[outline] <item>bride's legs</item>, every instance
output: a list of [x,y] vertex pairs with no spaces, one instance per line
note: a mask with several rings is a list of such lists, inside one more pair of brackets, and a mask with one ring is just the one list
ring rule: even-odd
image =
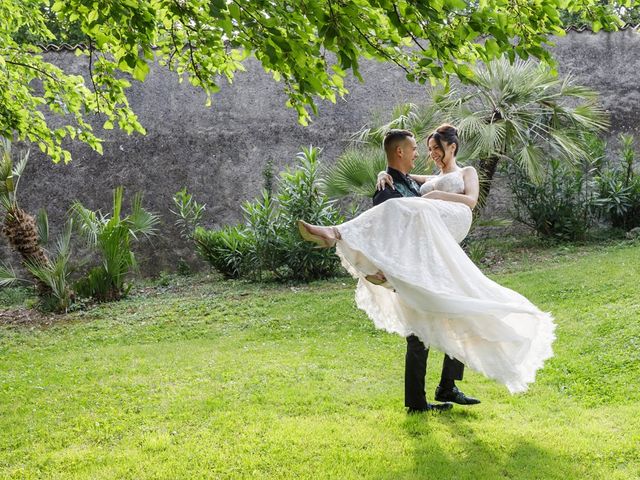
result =
[[[298,228],[301,236],[304,240],[316,243],[323,248],[330,248],[335,246],[337,240],[341,239],[340,232],[336,226],[322,226],[309,224],[302,220],[298,220]],[[365,277],[367,281],[377,285],[385,284],[387,280],[383,272],[379,271],[374,274],[368,275]]]
[[337,227],[333,226],[328,226],[328,227],[309,224],[302,220],[298,220],[298,227],[300,234],[304,240],[316,243],[321,247],[328,248],[335,246],[336,241],[341,239],[340,233]]

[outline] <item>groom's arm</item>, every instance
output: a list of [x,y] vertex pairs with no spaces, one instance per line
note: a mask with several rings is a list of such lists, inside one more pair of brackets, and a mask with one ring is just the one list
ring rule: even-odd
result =
[[396,190],[388,186],[387,186],[382,190],[376,191],[373,197],[373,205],[376,206],[382,203],[387,200],[394,198],[402,198],[403,196]]

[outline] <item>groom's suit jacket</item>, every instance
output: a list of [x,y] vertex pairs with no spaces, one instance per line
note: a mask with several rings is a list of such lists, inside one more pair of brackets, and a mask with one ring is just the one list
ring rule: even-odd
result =
[[387,172],[393,179],[395,189],[386,185],[384,189],[376,192],[373,197],[373,205],[378,205],[391,198],[414,197],[420,197],[420,187],[412,178],[393,168],[388,167]]

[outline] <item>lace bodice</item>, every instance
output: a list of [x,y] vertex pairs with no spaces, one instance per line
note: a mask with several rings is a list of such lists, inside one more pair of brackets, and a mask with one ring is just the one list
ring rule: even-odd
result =
[[434,190],[443,191],[453,193],[464,193],[465,189],[464,182],[462,175],[462,170],[456,170],[456,171],[445,174],[434,176],[430,178],[421,186],[420,191],[422,195]]

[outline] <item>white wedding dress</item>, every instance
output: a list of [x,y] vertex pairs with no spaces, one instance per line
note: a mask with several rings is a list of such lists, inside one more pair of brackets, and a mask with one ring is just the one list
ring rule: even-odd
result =
[[[546,359],[551,357],[555,325],[550,314],[541,311],[523,296],[488,279],[467,256],[458,244],[468,233],[472,218],[471,209],[462,203],[413,197],[389,200],[338,226],[341,238],[335,246],[343,265],[358,281],[356,299],[358,307],[365,311],[378,328],[404,336],[415,335],[427,346],[432,346],[463,362],[471,368],[504,384],[512,393],[525,391]],[[422,193],[434,189],[457,193],[465,192],[461,171],[429,178],[421,189]],[[384,273],[388,282],[382,286],[371,284],[363,277],[380,271]]]

